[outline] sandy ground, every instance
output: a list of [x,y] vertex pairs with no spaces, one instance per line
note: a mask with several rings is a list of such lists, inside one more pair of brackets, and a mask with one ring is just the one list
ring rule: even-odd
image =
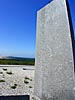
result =
[[[34,75],[35,69],[34,71],[34,66],[30,67],[32,66],[23,66],[19,67],[21,66],[17,67],[9,66],[4,67],[6,66],[1,67],[0,65],[0,95],[24,95],[29,94],[31,97],[33,95],[34,87]],[[26,70],[22,69],[24,68],[28,69]],[[8,73],[11,72],[12,72],[12,74]],[[3,79],[4,82],[2,82]],[[16,83],[16,87],[15,85]]]

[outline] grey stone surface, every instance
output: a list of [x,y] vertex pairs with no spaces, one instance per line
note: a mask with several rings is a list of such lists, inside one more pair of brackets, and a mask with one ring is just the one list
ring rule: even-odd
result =
[[34,95],[35,95],[42,100],[74,100],[74,89],[73,91],[74,85],[74,70],[73,53],[72,49],[71,34],[69,22],[68,13],[67,11],[66,0],[53,0],[53,1],[40,10],[38,11],[37,16],[37,25],[36,48],[36,57],[35,64],[36,68],[35,73],[35,80]]

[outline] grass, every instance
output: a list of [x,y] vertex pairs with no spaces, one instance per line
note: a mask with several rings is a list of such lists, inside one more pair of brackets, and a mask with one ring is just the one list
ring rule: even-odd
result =
[[4,71],[7,71],[7,68],[3,68]]
[[[29,78],[30,77],[25,76],[24,83],[26,84],[30,83],[28,82],[33,80]],[[30,86],[30,88],[31,88],[31,87]]]
[[34,100],[34,97],[32,97],[32,100]]
[[3,72],[0,72],[0,74],[3,74]]
[[29,80],[32,81],[32,79]]
[[30,80],[30,78],[26,76],[25,75],[25,80]]
[[23,68],[23,70],[26,70],[26,68]]
[[32,86],[29,86],[29,88],[32,88]]
[[0,80],[0,82],[5,82],[5,80]]
[[32,79],[26,76],[25,75],[25,80],[29,80],[32,81]]
[[26,84],[30,83],[26,80],[24,80],[24,83]]
[[12,71],[8,71],[10,72],[6,72],[7,74],[12,75],[13,74]]
[[13,84],[15,85],[11,86],[12,89],[16,89],[17,85],[18,84]]

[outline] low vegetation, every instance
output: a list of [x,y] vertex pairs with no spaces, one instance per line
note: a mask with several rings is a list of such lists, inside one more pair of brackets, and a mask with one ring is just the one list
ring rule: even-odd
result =
[[18,58],[14,59],[0,59],[0,64],[9,65],[34,65],[35,63],[35,59],[33,58]]
[[[28,82],[31,81],[32,81],[32,79],[26,76],[25,75],[24,82],[26,84],[30,83]],[[30,88],[31,88],[31,87],[30,86]]]
[[30,83],[28,81],[28,80],[25,79],[24,82],[26,84]]
[[10,72],[5,72],[10,75],[13,74],[12,71],[8,71]]
[[32,81],[32,79],[29,80]]
[[0,82],[4,82],[6,81],[2,79],[1,81],[0,79]]
[[0,74],[3,74],[3,72],[0,72]]
[[32,88],[32,86],[29,86],[29,88]]
[[25,80],[30,80],[30,78],[26,76],[25,75]]
[[4,71],[7,71],[7,68],[3,68]]
[[17,88],[17,84],[15,84],[11,86],[12,89],[16,89]]
[[32,81],[32,79],[26,76],[25,75],[25,80],[29,80]]

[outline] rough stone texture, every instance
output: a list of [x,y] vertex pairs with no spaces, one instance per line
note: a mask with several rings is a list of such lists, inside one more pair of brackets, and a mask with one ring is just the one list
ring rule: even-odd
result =
[[65,0],[53,0],[53,1],[39,11],[38,10],[37,17],[37,32],[36,51],[36,59],[35,64],[36,68],[35,75],[35,80],[34,95],[35,95],[42,100],[74,100],[74,89],[73,91],[74,85],[74,70],[73,53],[72,49],[71,34],[68,15],[67,9],[66,2]]

